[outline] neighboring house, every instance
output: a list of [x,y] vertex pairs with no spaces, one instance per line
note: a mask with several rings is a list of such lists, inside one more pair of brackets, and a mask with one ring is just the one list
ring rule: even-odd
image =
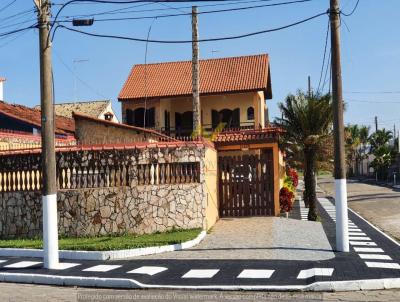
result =
[[[7,103],[3,101],[0,101],[0,129],[4,129],[8,130],[17,131],[34,134],[40,132],[41,126],[41,111],[36,109],[31,108],[21,105]],[[73,135],[75,131],[74,121],[73,119],[60,116],[55,116],[55,130],[56,136],[64,136]]]
[[[216,59],[200,60],[200,93],[202,117],[202,126],[209,131],[215,129],[223,122],[227,128],[264,128],[268,121],[266,99],[272,99],[270,71],[268,54]],[[192,63],[188,61],[139,65],[134,66],[118,97],[122,104],[122,116],[123,122],[130,125],[155,129],[174,136],[187,136],[193,132],[192,92]]]
[[[40,134],[41,124],[41,111],[21,105],[11,104],[1,101],[0,102],[0,150],[22,149],[33,148],[37,148],[41,146],[41,138]],[[59,116],[55,116],[55,123],[56,146],[75,145],[76,143],[74,136],[75,129],[74,120],[72,119]]]
[[[268,54],[259,55],[200,60],[200,84],[201,122],[204,133],[214,133],[211,137],[211,143],[217,151],[217,166],[207,165],[205,170],[214,172],[217,182],[208,182],[208,187],[218,193],[218,200],[207,200],[218,208],[219,216],[250,216],[279,215],[279,191],[282,186],[285,169],[282,153],[279,151],[278,144],[281,129],[269,126],[266,99],[272,99],[271,80]],[[120,93],[118,98],[122,105],[122,114],[123,122],[129,125],[154,129],[177,138],[189,136],[193,133],[192,76],[192,63],[188,61],[172,62],[134,66]],[[221,131],[221,123],[225,128]]]
[[[54,106],[56,115],[63,116],[69,118],[73,118],[73,112],[83,114],[91,117],[114,122],[119,122],[113,110],[112,106],[112,102],[109,100],[96,100],[98,101],[76,102],[59,103]],[[35,109],[40,109],[40,106],[36,106]]]

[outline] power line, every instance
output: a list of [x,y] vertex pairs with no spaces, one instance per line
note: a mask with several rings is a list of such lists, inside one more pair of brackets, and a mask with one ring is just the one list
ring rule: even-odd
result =
[[400,91],[349,91],[347,92],[343,92],[346,94],[400,94]]
[[349,16],[353,15],[357,9],[360,2],[360,0],[357,0],[357,1],[353,9],[350,13],[346,13],[342,12],[340,13],[343,14],[343,15],[348,17]]
[[325,62],[326,58],[327,49],[329,34],[330,26],[330,22],[328,19],[328,22],[326,34],[324,49],[323,59],[322,64],[319,81],[317,91],[318,93],[320,90],[320,88],[323,74],[325,66]]
[[[166,44],[185,44],[195,42],[191,40],[154,40],[156,39],[149,40],[141,38],[129,37],[125,36],[109,35],[92,33],[70,28],[60,24],[55,28],[63,28],[67,30],[89,36],[104,38],[110,38],[114,39],[127,40],[141,42],[153,43]],[[212,38],[200,39],[196,42],[213,42],[218,41],[239,39],[248,37],[282,30],[302,24],[322,16],[327,14],[327,11],[308,18],[280,27],[253,32],[245,34],[224,37]],[[54,39],[54,33],[53,36]]]
[[346,99],[347,102],[351,102],[368,103],[385,104],[400,104],[400,100],[398,101],[380,101],[364,100],[348,99]]
[[[266,7],[270,7],[287,5],[303,3],[312,1],[314,0],[295,0],[293,1],[289,1],[277,3],[251,6],[235,8],[224,9],[199,12],[197,14],[207,14],[218,13],[238,11],[245,10],[261,8]],[[152,16],[130,17],[111,18],[99,19],[94,19],[94,21],[99,22],[115,21],[134,20],[148,19],[159,18],[164,18],[182,16],[188,16],[192,13],[179,13],[177,14],[168,14]],[[56,23],[60,23],[71,22],[71,20],[64,20],[60,21],[53,21]]]
[[329,91],[330,93],[331,85],[331,65],[332,53],[330,49],[328,60],[326,67],[324,78],[323,84],[321,90],[321,92],[324,91],[325,86],[327,83],[327,77],[328,71],[330,71],[329,84]]
[[[159,2],[142,4],[140,5],[127,7],[109,11],[105,11],[97,13],[80,15],[74,17],[91,17],[100,15],[113,14],[139,13],[148,12],[162,11],[173,10],[190,9],[192,6],[174,7],[168,6],[163,2]],[[237,2],[239,1],[232,2],[230,1],[226,3],[220,3],[203,5],[199,5],[196,7],[207,7],[224,6],[241,5],[251,3],[255,3],[266,2],[277,1],[275,0],[251,0],[249,1],[245,1]],[[150,4],[158,4],[163,5],[168,7],[166,8],[151,9],[137,10],[130,10],[126,11],[126,9]],[[73,18],[70,16],[64,16],[64,18]],[[304,2],[313,1],[313,0],[304,1]]]
[[16,2],[16,0],[12,0],[11,2],[0,8],[0,12],[2,12],[12,5]]
[[7,36],[20,32],[34,28],[36,28],[36,24],[34,25],[32,25],[28,27],[22,28],[7,32],[1,33],[0,32],[0,37],[4,37]]

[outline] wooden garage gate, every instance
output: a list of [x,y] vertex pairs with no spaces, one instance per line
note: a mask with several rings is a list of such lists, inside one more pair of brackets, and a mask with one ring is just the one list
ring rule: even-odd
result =
[[274,215],[274,189],[273,154],[271,149],[263,149],[260,154],[249,154],[234,156],[222,156],[218,158],[219,178],[219,195],[220,205],[219,209],[221,217],[246,216],[261,216]]

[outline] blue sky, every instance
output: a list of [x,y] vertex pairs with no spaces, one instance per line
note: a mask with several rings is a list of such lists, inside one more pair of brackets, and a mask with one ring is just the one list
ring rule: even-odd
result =
[[[351,17],[343,17],[342,36],[342,58],[344,97],[348,104],[344,122],[373,125],[374,115],[378,116],[379,126],[392,129],[395,122],[400,129],[400,93],[349,93],[354,92],[399,92],[400,49],[399,18],[400,0],[361,0],[357,11]],[[80,100],[88,100],[109,98],[113,100],[116,111],[120,113],[120,106],[116,98],[133,65],[145,62],[145,43],[93,38],[59,29],[53,44],[53,56],[56,102],[73,101],[76,97]],[[307,75],[311,76],[313,88],[317,86],[319,81],[328,17],[324,16],[317,19],[290,29],[238,40],[200,44],[200,57],[207,58],[266,53],[270,54],[273,97],[268,103],[271,119],[278,115],[277,103],[283,100],[286,95],[307,87]],[[37,29],[0,40],[0,76],[6,77],[5,96],[6,101],[32,106],[39,103],[39,64]],[[243,11],[203,15],[199,15],[200,38],[226,36],[256,31],[288,24],[327,10],[330,0],[315,0],[307,3],[277,7],[269,7]],[[151,38],[167,39],[191,39],[191,21],[189,16],[156,19],[152,25]],[[125,35],[145,38],[152,19],[127,21],[97,22],[94,27],[82,29],[99,33]],[[191,45],[148,44],[147,63],[191,59]],[[29,23],[5,28],[11,24],[36,19],[33,11],[10,21],[3,18],[33,8],[33,1],[18,0],[13,5],[0,13],[0,33],[31,24]],[[121,8],[121,6],[111,5],[78,4],[65,9],[63,15],[72,16]],[[145,16],[177,12],[177,10],[128,14],[123,16]],[[343,11],[348,12],[354,7],[356,0],[341,0]],[[148,4],[134,9],[163,9],[167,7],[159,4]],[[73,71],[84,83],[76,79],[76,90]],[[186,4],[168,4],[174,7],[188,6]],[[198,10],[218,9],[218,7],[205,7]],[[53,12],[57,11],[60,6],[53,6]],[[262,2],[242,5],[258,5]]]

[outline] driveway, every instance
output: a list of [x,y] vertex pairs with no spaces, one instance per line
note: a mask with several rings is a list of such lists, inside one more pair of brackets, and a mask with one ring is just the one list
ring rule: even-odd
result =
[[141,259],[236,259],[270,260],[272,259],[279,260],[325,260],[334,258],[334,254],[320,222],[303,221],[292,219],[273,217],[250,217],[248,218],[226,218],[220,219],[202,242],[198,245],[190,249],[180,251],[141,257]]
[[[400,192],[390,188],[348,180],[347,186],[348,192],[348,203],[349,207],[361,215],[386,233],[400,241]],[[334,196],[334,181],[332,177],[328,176],[323,176],[318,179],[318,185],[329,195]]]

